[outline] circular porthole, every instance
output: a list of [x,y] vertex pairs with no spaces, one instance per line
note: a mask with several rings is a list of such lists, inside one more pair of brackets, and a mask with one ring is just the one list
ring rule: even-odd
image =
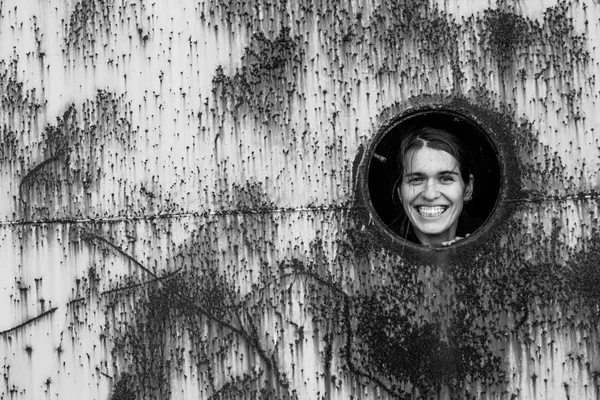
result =
[[403,163],[400,149],[404,138],[412,132],[425,129],[445,131],[469,150],[471,167],[470,172],[473,177],[472,193],[464,204],[460,215],[461,221],[468,219],[469,238],[455,242],[458,246],[473,240],[490,224],[502,194],[503,182],[503,166],[500,160],[502,151],[493,140],[494,135],[489,126],[485,126],[477,120],[476,116],[466,111],[435,106],[418,109],[408,110],[394,118],[379,131],[368,150],[363,168],[363,188],[372,220],[383,232],[395,242],[401,241],[411,247],[427,249],[413,236],[407,235],[405,228],[410,221],[402,204],[398,188],[401,164]]

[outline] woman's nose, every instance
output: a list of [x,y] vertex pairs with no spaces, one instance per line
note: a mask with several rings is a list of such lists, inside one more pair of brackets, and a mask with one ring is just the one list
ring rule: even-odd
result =
[[422,193],[423,198],[427,200],[433,200],[439,197],[440,195],[439,189],[437,184],[435,183],[428,183],[424,189]]

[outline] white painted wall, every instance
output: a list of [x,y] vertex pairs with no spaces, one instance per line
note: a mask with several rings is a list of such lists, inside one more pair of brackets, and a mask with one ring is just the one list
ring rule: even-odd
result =
[[[414,330],[436,325],[440,342],[465,350],[449,333],[462,317],[468,321],[468,344],[497,357],[503,376],[493,373],[501,383],[481,381],[482,365],[470,365],[468,378],[427,388],[444,399],[470,392],[475,398],[590,399],[599,397],[598,298],[586,284],[600,276],[592,264],[597,248],[599,130],[600,4],[596,1],[468,1],[457,0],[388,2],[404,10],[395,16],[381,1],[224,2],[96,0],[0,0],[0,367],[0,399],[127,399],[119,380],[141,399],[254,398],[263,390],[274,397],[307,399],[390,398],[412,390],[416,378],[378,370],[361,331],[361,299],[380,285],[399,291],[390,309],[406,316]],[[425,95],[440,99],[466,98],[468,103],[507,117],[518,146],[522,194],[503,203],[517,206],[513,214],[470,265],[423,263],[375,242],[349,239],[378,229],[355,218],[355,161],[387,119]],[[539,27],[538,37],[515,36],[514,20]],[[220,66],[224,82],[237,74],[250,80],[247,86],[216,83]],[[485,17],[503,10],[500,37]],[[390,321],[373,317],[372,330],[400,329]],[[438,353],[418,348],[416,364]],[[458,362],[456,357],[443,367],[450,371]],[[496,50],[509,42],[510,52]],[[246,49],[263,50],[257,57]]]

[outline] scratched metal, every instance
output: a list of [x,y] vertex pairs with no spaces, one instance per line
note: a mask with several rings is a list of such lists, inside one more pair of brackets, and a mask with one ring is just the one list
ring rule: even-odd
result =
[[[593,399],[600,397],[600,320],[599,145],[600,2],[583,0],[493,1],[440,0],[256,1],[0,0],[0,399],[210,399],[223,398],[372,399],[376,398]],[[392,116],[422,104],[460,104],[474,112],[495,116],[493,123],[505,127],[502,139],[515,148],[517,164],[508,167],[506,178],[519,185],[500,205],[511,212],[476,240],[432,258],[377,240],[378,229],[360,192],[365,149]]]

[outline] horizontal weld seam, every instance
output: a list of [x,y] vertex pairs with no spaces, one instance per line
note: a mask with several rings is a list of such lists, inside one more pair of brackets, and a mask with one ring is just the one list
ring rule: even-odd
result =
[[34,220],[0,221],[0,226],[42,225],[64,224],[101,223],[131,221],[149,221],[159,219],[173,219],[189,217],[201,217],[206,218],[212,216],[226,215],[255,214],[277,214],[301,212],[310,212],[349,211],[365,210],[367,207],[357,207],[330,206],[326,207],[313,207],[291,208],[265,209],[256,209],[222,210],[198,212],[171,213],[139,216],[117,216],[98,218],[71,219],[65,218]]
[[35,316],[19,324],[1,332],[0,331],[0,336],[4,336],[9,334],[20,329],[21,328],[38,320],[44,317],[44,316],[53,314],[58,308],[59,307],[54,307]]
[[571,195],[557,196],[530,197],[506,199],[507,202],[527,202],[536,203],[549,202],[572,201],[591,200],[600,199],[600,192],[591,192],[591,193]]

